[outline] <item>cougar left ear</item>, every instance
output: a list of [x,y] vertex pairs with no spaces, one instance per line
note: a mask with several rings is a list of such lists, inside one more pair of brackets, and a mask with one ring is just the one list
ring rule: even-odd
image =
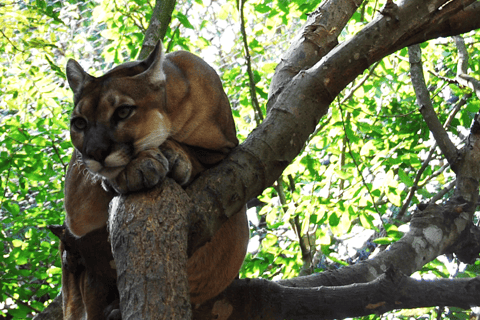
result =
[[145,76],[150,83],[155,86],[162,85],[166,78],[165,74],[163,70],[164,57],[164,53],[163,46],[160,40],[155,47],[155,48],[150,54],[143,62],[147,65],[147,70],[140,74],[139,76]]
[[79,95],[84,85],[92,76],[85,72],[78,62],[70,58],[67,63],[66,70],[67,79],[70,86],[75,96]]

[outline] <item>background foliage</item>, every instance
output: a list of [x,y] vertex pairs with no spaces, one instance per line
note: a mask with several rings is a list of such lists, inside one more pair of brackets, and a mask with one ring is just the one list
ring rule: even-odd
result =
[[[287,278],[356,263],[401,237],[416,204],[443,197],[450,192],[453,176],[433,140],[419,113],[410,81],[407,49],[402,49],[371,67],[339,96],[304,149],[273,187],[266,190],[260,198],[264,205],[249,210],[252,238],[248,256],[241,272],[241,277]],[[72,150],[68,134],[69,113],[72,108],[71,95],[65,80],[64,67],[68,58],[76,58],[91,74],[98,75],[115,65],[136,58],[152,11],[153,3],[145,0],[85,1],[27,1],[5,0],[0,5],[0,171],[1,175],[0,214],[0,318],[25,319],[42,310],[60,291],[60,268],[57,239],[44,227],[50,224],[63,224],[63,178]],[[249,1],[244,6],[246,40],[242,36],[239,9],[236,1],[183,0],[178,2],[165,41],[169,51],[184,49],[198,54],[218,70],[231,101],[240,141],[264,118],[269,85],[276,65],[301,24],[320,1],[291,0]],[[457,50],[452,39],[438,39],[422,45],[423,59],[429,88],[436,112],[457,145],[461,145],[480,103],[474,93],[452,81],[456,73]],[[480,274],[479,262],[466,267],[450,257],[434,260],[417,273],[418,277],[468,277]],[[372,19],[383,2],[365,2],[344,30],[340,41],[350,37]],[[467,318],[470,312],[439,308],[404,311],[386,317],[422,317]],[[479,75],[479,35],[472,33],[465,35],[472,74]],[[250,83],[255,83],[254,94],[262,114],[254,113]],[[248,77],[245,40],[251,57],[253,78]]]

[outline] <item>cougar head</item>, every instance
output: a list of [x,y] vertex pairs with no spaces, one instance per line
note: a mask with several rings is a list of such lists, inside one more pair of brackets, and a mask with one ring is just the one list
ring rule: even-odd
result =
[[66,71],[68,82],[74,94],[74,109],[71,115],[70,126],[70,132],[73,145],[81,154],[83,162],[90,171],[109,179],[115,178],[132,159],[140,152],[147,149],[160,146],[168,137],[171,125],[165,113],[166,97],[165,83],[166,78],[163,68],[164,60],[163,45],[159,42],[154,50],[146,60],[134,62],[129,62],[116,67],[100,77],[94,77],[85,72],[76,60],[68,60]]

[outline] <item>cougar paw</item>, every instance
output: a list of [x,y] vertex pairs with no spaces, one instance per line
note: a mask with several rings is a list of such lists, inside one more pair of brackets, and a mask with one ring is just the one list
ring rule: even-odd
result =
[[110,185],[120,194],[137,191],[154,187],[156,185],[164,179],[168,171],[169,163],[167,159],[158,148],[152,148],[139,153],[113,181],[109,181]]
[[169,176],[173,178],[177,183],[183,186],[188,183],[192,175],[192,164],[188,156],[184,150],[180,148],[170,148],[168,145],[160,147],[164,155],[167,159],[169,164]]

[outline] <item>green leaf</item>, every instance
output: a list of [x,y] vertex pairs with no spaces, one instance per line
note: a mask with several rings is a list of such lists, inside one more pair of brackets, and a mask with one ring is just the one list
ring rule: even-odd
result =
[[383,237],[375,239],[372,241],[377,244],[384,245],[388,245],[392,243],[393,241],[394,243],[394,239],[393,239],[389,237]]
[[12,245],[15,247],[21,247],[23,245],[23,241],[17,239],[13,239],[15,240],[12,240]]
[[177,12],[177,19],[181,22],[183,26],[189,29],[195,30],[193,29],[195,29],[191,23],[190,23],[188,18],[183,14],[179,12]]
[[[389,201],[393,204],[398,207],[401,207],[402,205],[402,199],[399,191],[393,188],[386,188],[386,195]],[[398,191],[398,195],[397,193]]]
[[402,168],[399,168],[398,171],[398,176],[400,179],[406,186],[411,187],[413,186],[413,180],[410,179],[410,178],[405,172]]
[[277,243],[278,239],[275,235],[268,233],[265,238],[262,242],[262,246],[263,248],[267,248],[271,247],[275,244]]

